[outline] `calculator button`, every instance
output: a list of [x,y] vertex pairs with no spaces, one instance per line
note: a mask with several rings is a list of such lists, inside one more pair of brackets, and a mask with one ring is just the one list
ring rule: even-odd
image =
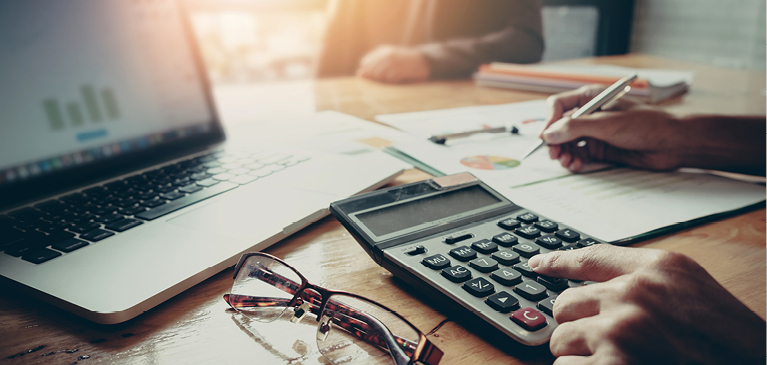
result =
[[540,235],[541,231],[533,226],[527,226],[516,229],[514,232],[518,235],[528,239],[532,239]]
[[556,278],[540,275],[536,279],[538,283],[542,284],[550,290],[558,292],[562,291],[569,288],[567,279],[561,278]]
[[455,283],[460,283],[470,279],[471,277],[471,272],[463,266],[458,265],[452,267],[446,268],[441,271],[441,275],[451,281]]
[[551,235],[547,235],[549,236],[543,236],[536,239],[535,242],[536,243],[548,249],[555,249],[561,246],[563,244],[562,243],[561,239]]
[[558,224],[552,221],[548,220],[541,220],[541,221],[534,223],[534,226],[544,232],[551,233],[557,230],[558,228]]
[[412,256],[425,253],[426,252],[426,248],[422,245],[418,245],[406,252],[407,254]]
[[454,257],[460,261],[465,262],[469,261],[477,257],[477,252],[474,250],[466,246],[460,246],[449,251],[450,256]]
[[482,240],[472,243],[472,248],[477,251],[484,254],[489,254],[494,252],[498,250],[498,246],[497,244],[486,239],[482,239]]
[[580,247],[588,247],[597,244],[601,243],[600,242],[592,238],[585,238],[579,241],[578,241],[577,245]]
[[532,223],[538,220],[540,218],[536,215],[528,212],[529,213],[524,213],[517,216],[516,219],[525,223]]
[[508,286],[512,286],[517,284],[521,282],[522,280],[521,274],[517,271],[512,269],[507,269],[503,268],[493,272],[490,277],[502,285]]
[[531,268],[529,266],[527,262],[522,262],[513,266],[514,269],[518,271],[523,275],[527,277],[533,278],[537,277],[538,274]]
[[489,282],[489,281],[482,277],[478,277],[464,283],[462,287],[468,292],[473,295],[477,297],[484,297],[494,293],[495,291],[493,284]]
[[530,243],[522,243],[512,247],[512,249],[524,257],[529,258],[539,253],[540,251],[540,247],[534,244]]
[[498,222],[498,226],[507,230],[512,230],[516,228],[521,226],[520,222],[512,218],[508,218]]
[[491,257],[500,263],[509,266],[518,263],[520,260],[520,256],[518,253],[508,250],[500,250],[492,255]]
[[484,257],[480,257],[469,262],[469,266],[483,273],[487,273],[498,269],[498,264],[495,260],[488,258]]
[[565,228],[558,231],[554,234],[563,240],[570,243],[576,242],[580,237],[580,234],[570,229]]
[[538,303],[537,307],[543,311],[545,313],[553,317],[553,308],[556,298],[556,296],[552,296]]
[[532,308],[526,307],[518,310],[513,313],[510,318],[516,323],[526,330],[533,331],[539,330],[547,325],[546,319],[543,314]]
[[492,237],[493,242],[494,242],[504,247],[510,247],[518,242],[518,238],[515,236],[509,233],[503,233]]
[[533,301],[539,300],[546,297],[546,288],[539,283],[532,281],[525,281],[514,288],[514,291],[526,299]]
[[450,236],[445,238],[444,242],[448,244],[453,244],[470,238],[474,236],[470,234],[459,234],[461,235]]
[[556,250],[561,251],[570,251],[579,249],[579,247],[575,245],[565,245]]
[[502,313],[507,313],[519,307],[519,302],[517,298],[514,297],[510,294],[504,291],[501,291],[487,298],[485,302],[491,307],[496,310]]
[[450,265],[450,260],[444,256],[440,254],[435,255],[424,258],[421,262],[423,265],[432,269],[437,270],[442,269]]

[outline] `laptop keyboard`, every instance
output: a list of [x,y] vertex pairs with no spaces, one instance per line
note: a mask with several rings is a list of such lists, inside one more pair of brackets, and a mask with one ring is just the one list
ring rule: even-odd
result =
[[0,217],[0,252],[36,264],[40,264],[138,226],[144,223],[237,187],[269,176],[308,160],[308,156],[282,152],[234,152],[216,151],[111,182],[12,211]]

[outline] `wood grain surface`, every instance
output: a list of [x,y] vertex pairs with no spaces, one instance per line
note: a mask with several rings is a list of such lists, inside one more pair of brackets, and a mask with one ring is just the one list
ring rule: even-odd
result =
[[[116,325],[97,325],[21,294],[5,283],[0,284],[0,364],[50,363],[55,364],[148,364],[228,363],[233,364],[321,364],[326,363],[316,349],[313,326],[308,322],[297,324],[280,321],[267,325],[251,322],[230,310],[222,298],[232,284],[232,268],[214,276],[131,321]],[[315,284],[357,293],[378,301],[397,311],[412,322],[446,353],[441,364],[550,364],[554,360],[546,346],[531,348],[515,344],[479,330],[463,319],[441,312],[442,305],[426,298],[374,263],[341,225],[331,217],[327,217],[266,250],[292,264]],[[733,294],[761,317],[765,318],[765,209],[757,210],[640,243],[635,246],[660,248],[683,253],[696,260]],[[314,94],[315,110],[336,110],[370,120],[377,114],[514,102],[545,98],[544,94],[475,87],[469,80],[433,82],[413,85],[386,85],[352,78],[318,80],[310,84]],[[690,93],[662,106],[675,113],[765,114],[765,74],[761,72],[723,69],[638,55],[576,60],[568,63],[606,63],[637,67],[676,68],[696,71],[696,80]],[[426,179],[430,176],[417,170],[409,170],[394,181],[393,185]]]

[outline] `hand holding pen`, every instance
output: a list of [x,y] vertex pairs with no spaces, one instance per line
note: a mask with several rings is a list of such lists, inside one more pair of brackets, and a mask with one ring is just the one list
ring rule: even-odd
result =
[[548,148],[550,158],[558,160],[562,166],[573,171],[579,171],[584,164],[591,162],[608,162],[654,170],[672,170],[684,165],[691,166],[685,160],[686,152],[700,149],[694,145],[699,143],[691,134],[692,130],[678,118],[657,108],[633,102],[624,97],[608,110],[578,117],[567,116],[567,112],[586,104],[603,91],[604,87],[590,86],[580,89],[551,96],[548,100],[549,110],[546,126],[541,136]]
[[[572,120],[592,113],[599,110],[606,110],[616,105],[620,98],[624,95],[631,89],[630,85],[638,77],[635,73],[619,80],[609,87],[604,90],[584,104],[576,106],[580,107],[571,116]],[[531,147],[531,149],[521,159],[525,159],[545,145],[545,141],[542,137],[541,140]],[[585,146],[585,141],[580,141],[579,147]],[[550,119],[547,123],[547,128],[551,123]]]

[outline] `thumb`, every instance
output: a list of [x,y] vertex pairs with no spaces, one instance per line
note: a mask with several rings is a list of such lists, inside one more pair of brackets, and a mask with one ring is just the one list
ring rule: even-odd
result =
[[536,273],[554,277],[561,277],[578,280],[587,280],[601,282],[635,271],[644,264],[646,260],[642,258],[642,251],[630,248],[614,246],[609,244],[597,244],[589,247],[571,251],[554,251],[549,253],[537,255],[529,259],[528,264]]

